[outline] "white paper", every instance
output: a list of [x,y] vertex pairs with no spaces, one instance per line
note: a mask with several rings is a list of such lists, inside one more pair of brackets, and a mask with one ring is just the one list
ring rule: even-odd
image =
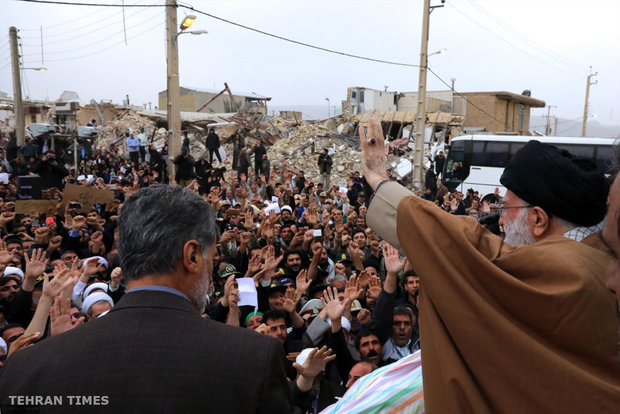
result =
[[256,309],[258,305],[257,291],[256,288],[255,283],[253,278],[240,278],[236,279],[238,284],[239,290],[239,295],[240,301],[238,302],[238,306],[252,306]]
[[348,188],[346,187],[341,187],[343,186],[339,187],[339,192],[342,193],[346,194],[348,192]]
[[264,209],[264,212],[266,216],[268,216],[273,213],[277,214],[281,212],[280,208],[277,202],[272,204],[268,204],[270,205]]
[[272,203],[278,203],[279,200],[277,196],[272,196],[271,199]]
[[0,173],[0,182],[5,183],[3,184],[8,184],[9,182],[9,177],[8,173]]

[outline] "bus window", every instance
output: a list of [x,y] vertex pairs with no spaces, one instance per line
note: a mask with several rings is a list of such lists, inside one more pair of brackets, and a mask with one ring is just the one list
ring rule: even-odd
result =
[[452,143],[452,144],[448,153],[445,168],[444,174],[444,178],[448,181],[462,181],[466,176],[463,168],[465,148],[465,141],[456,141]]
[[596,146],[596,158],[595,160],[597,165],[598,171],[602,172],[605,174],[611,174],[613,167],[613,153],[614,151],[612,146]]
[[486,142],[477,141],[473,142],[472,161],[472,165],[479,166],[487,166],[489,162],[489,154],[485,150],[485,146]]
[[583,158],[587,158],[591,160],[594,159],[594,146],[579,145],[561,144],[556,144],[556,146],[562,149],[569,151],[572,155]]
[[515,155],[517,151],[521,149],[527,143],[523,142],[512,142],[510,145],[509,153],[509,157],[508,161]]
[[486,151],[488,155],[488,166],[504,168],[509,160],[509,147],[510,143],[506,142],[488,142],[486,147]]

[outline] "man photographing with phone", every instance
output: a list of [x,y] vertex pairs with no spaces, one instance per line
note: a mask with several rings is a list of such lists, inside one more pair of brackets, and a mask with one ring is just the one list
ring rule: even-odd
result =
[[60,189],[64,188],[63,182],[63,178],[69,174],[66,168],[58,162],[54,151],[47,151],[45,155],[41,156],[43,157],[33,165],[33,171],[41,176],[42,189],[52,188],[54,187]]

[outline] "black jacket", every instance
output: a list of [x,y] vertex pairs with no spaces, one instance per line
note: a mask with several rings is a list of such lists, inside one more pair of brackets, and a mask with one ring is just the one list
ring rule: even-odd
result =
[[[23,412],[27,407],[11,407],[9,396],[61,396],[63,405],[49,405],[42,407],[46,413],[78,413],[89,412],[122,413],[291,413],[291,398],[284,372],[282,346],[273,338],[240,328],[231,327],[201,317],[186,299],[171,293],[152,291],[126,293],[112,311],[104,316],[65,333],[43,340],[32,346],[19,351],[8,359],[0,375],[0,410],[4,413],[16,408]],[[68,396],[105,396],[108,404],[95,406],[82,406],[70,405]]]

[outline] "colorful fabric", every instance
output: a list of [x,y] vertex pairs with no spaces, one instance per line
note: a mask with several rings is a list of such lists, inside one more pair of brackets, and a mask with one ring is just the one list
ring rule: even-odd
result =
[[339,401],[323,410],[321,414],[351,413],[379,414],[421,414],[425,413],[422,374],[422,368],[420,350],[391,364],[378,369],[358,380]]

